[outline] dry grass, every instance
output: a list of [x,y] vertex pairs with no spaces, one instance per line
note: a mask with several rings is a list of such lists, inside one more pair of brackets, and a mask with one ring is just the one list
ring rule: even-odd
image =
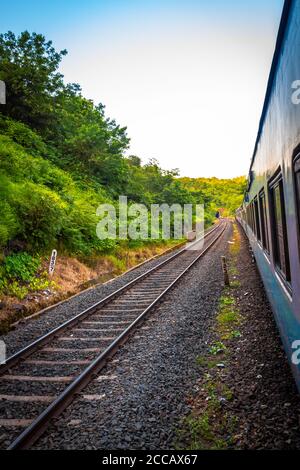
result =
[[[92,285],[105,282],[121,274],[127,270],[152,257],[160,254],[178,244],[179,242],[175,240],[158,244],[149,244],[149,245],[130,249],[122,248],[112,254],[83,259],[82,260],[64,255],[58,256],[54,274],[52,279],[56,286],[54,291],[49,296],[38,292],[33,294],[21,301],[15,297],[1,296],[0,301],[5,302],[5,307],[0,310],[0,334],[9,330],[11,324],[23,317],[27,316],[81,291],[86,288]],[[49,260],[44,260],[43,267],[47,271]],[[21,306],[23,310],[18,310],[17,306]]]

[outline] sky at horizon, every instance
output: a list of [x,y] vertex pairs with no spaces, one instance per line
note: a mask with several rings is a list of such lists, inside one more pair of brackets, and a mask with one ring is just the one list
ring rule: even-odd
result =
[[284,0],[142,0],[90,0],[84,1],[72,0],[58,1],[16,0],[1,6],[0,32],[11,30],[17,34],[24,30],[39,32],[52,40],[57,50],[66,48],[68,52],[60,67],[66,82],[75,82],[81,85],[84,96],[105,105],[107,116],[115,119],[122,126],[126,126],[132,142],[128,153],[140,156],[145,163],[150,158],[156,158],[165,169],[179,168],[181,176],[232,177],[247,174],[252,154]]

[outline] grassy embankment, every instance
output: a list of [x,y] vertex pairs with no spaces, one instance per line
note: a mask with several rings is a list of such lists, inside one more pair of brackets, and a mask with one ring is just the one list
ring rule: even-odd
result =
[[4,286],[0,295],[0,301],[2,305],[0,312],[0,333],[6,332],[12,323],[37,311],[53,304],[98,283],[106,282],[121,274],[148,259],[161,254],[183,242],[179,240],[170,240],[165,242],[155,243],[133,248],[120,248],[109,254],[80,258],[71,257],[66,254],[58,255],[53,276],[49,278],[48,271],[49,258],[44,256],[38,257],[33,257],[25,253],[18,255],[7,256],[2,264],[2,282]]

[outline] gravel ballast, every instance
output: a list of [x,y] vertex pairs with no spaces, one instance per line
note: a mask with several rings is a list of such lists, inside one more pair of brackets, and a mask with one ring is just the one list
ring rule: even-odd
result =
[[202,350],[205,345],[205,333],[211,322],[222,288],[222,272],[220,258],[227,249],[227,241],[231,233],[230,225],[221,240],[190,270],[144,324],[144,328],[139,329],[95,380],[90,384],[39,441],[35,444],[34,448],[67,449],[170,449],[174,440],[176,422],[190,409],[185,396],[196,386],[197,374],[197,366],[195,358]]
[[[224,289],[220,257],[225,254],[229,256],[228,243],[232,236],[231,224],[222,238],[181,280],[160,305],[100,373],[80,394],[69,407],[50,427],[32,449],[145,449],[149,450],[174,449],[183,418],[191,415],[199,396],[202,377],[208,372],[199,366],[197,359],[206,353],[211,341],[220,299]],[[240,329],[242,336],[236,340],[231,359],[231,367],[222,369],[221,373],[233,393],[233,399],[225,404],[224,411],[238,417],[239,434],[235,440],[235,448],[250,449],[300,449],[300,401],[262,285],[256,266],[252,262],[246,238],[241,234],[241,247],[237,262],[239,286],[235,290],[238,307],[244,318]],[[35,334],[48,331],[47,322],[56,322],[52,311],[47,314],[51,319],[40,318],[30,322],[7,335],[8,342],[26,345],[32,325]],[[121,285],[137,275],[135,271],[115,280]],[[115,290],[111,283],[101,288]],[[64,313],[68,315],[68,308],[62,304],[58,308],[65,307]],[[68,302],[78,301],[77,296]],[[88,296],[94,292],[87,291]],[[105,296],[107,292],[99,294]]]
[[300,399],[279,335],[275,322],[258,270],[249,250],[249,244],[240,226],[236,225],[233,240],[230,245],[228,261],[231,278],[231,287],[223,291],[213,328],[208,334],[208,346],[205,354],[199,358],[199,390],[195,397],[190,394],[192,410],[187,419],[181,421],[179,438],[177,444],[182,448],[266,450],[300,449]]
[[116,290],[163,261],[169,258],[182,248],[180,248],[161,256],[151,261],[145,263],[145,264],[103,284],[98,285],[94,287],[76,295],[71,298],[60,303],[56,306],[51,307],[50,309],[39,316],[25,319],[19,323],[16,329],[12,330],[8,333],[0,336],[0,339],[5,341],[7,350],[7,358],[41,336],[47,333],[58,326],[104,298]]

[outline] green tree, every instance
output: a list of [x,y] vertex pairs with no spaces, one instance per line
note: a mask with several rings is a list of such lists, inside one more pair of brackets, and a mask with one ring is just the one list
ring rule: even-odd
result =
[[121,127],[113,120],[106,118],[105,113],[105,107],[101,104],[95,106],[93,102],[82,97],[80,89],[77,85],[72,84],[67,86],[60,96],[61,105],[56,108],[57,127],[48,140],[57,149],[56,163],[72,172],[76,177],[92,179],[106,187],[113,196],[124,192],[128,176],[127,167],[123,155],[129,144],[129,139],[126,133],[126,127]]
[[27,31],[22,32],[17,38],[10,30],[7,34],[0,34],[0,79],[6,82],[7,96],[7,104],[1,107],[1,112],[10,117],[28,124],[34,128],[43,131],[52,124],[55,116],[53,112],[53,108],[55,100],[64,88],[62,76],[58,71],[58,67],[62,58],[67,53],[65,49],[56,53],[51,41],[47,41],[43,35],[34,33],[31,34]]

